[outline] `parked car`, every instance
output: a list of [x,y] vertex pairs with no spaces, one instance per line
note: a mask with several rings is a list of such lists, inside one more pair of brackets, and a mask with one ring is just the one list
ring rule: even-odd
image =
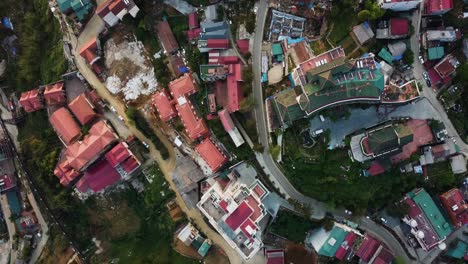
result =
[[140,142],[145,146],[145,148],[149,149],[149,147],[148,143],[147,143],[144,141]]
[[111,105],[110,110],[115,113],[117,112],[115,108],[112,106]]
[[388,222],[385,218],[381,217],[380,220],[383,222],[381,223],[387,224]]
[[346,209],[345,212],[346,214],[351,215],[352,215],[352,212]]
[[421,55],[418,57],[422,65],[423,63],[424,65],[424,60],[422,56]]
[[120,115],[118,115],[119,120],[124,121],[124,118]]

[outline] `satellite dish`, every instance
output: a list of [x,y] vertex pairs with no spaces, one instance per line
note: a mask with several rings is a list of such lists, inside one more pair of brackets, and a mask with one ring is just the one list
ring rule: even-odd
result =
[[424,239],[425,235],[423,231],[418,231],[417,234],[418,238],[422,239],[423,237]]
[[440,243],[438,246],[439,249],[441,250],[445,250],[447,246],[446,245],[445,243]]
[[411,228],[412,227],[414,227],[412,228],[417,227],[417,221],[413,219],[410,221]]

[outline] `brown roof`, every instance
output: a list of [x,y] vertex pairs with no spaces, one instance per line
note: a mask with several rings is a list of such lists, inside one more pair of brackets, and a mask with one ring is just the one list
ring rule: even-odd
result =
[[194,83],[194,80],[191,74],[185,74],[177,79],[170,82],[169,84],[169,88],[174,99],[178,99],[181,96],[186,95],[190,95],[196,92],[197,91],[196,87]]
[[171,53],[180,48],[175,37],[172,31],[168,22],[166,21],[160,21],[157,25],[156,29],[158,37],[161,42],[163,47],[167,53]]
[[91,121],[96,117],[96,113],[94,110],[94,106],[91,102],[86,96],[84,92],[78,96],[72,101],[68,105],[70,109],[82,125],[88,124]]
[[68,147],[65,152],[65,156],[67,160],[71,167],[78,171],[84,168],[89,165],[99,157],[113,142],[117,140],[117,137],[111,129],[105,122],[101,120],[95,124],[90,128],[89,133],[82,141],[76,142]]
[[309,59],[310,57],[310,55],[307,50],[305,46],[304,41],[300,42],[294,46],[294,50],[298,58],[299,62],[300,63],[301,63]]
[[64,143],[64,144],[68,145],[78,139],[81,133],[79,126],[73,118],[69,111],[65,107],[61,107],[50,116],[49,120],[54,129],[58,135]]
[[62,104],[66,101],[64,87],[64,83],[62,82],[57,82],[57,83],[49,85],[46,86],[44,93],[44,98],[47,104],[50,105]]

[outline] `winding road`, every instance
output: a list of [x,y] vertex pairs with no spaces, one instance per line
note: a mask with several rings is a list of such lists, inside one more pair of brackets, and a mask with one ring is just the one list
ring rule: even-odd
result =
[[[316,219],[321,219],[325,217],[327,210],[323,203],[302,194],[294,188],[279,168],[270,154],[269,148],[270,142],[268,133],[261,80],[261,58],[263,35],[268,7],[267,1],[261,0],[259,2],[252,54],[252,58],[254,81],[255,113],[257,130],[259,137],[259,143],[264,146],[264,151],[256,154],[257,159],[272,182],[288,197],[310,206],[312,210],[311,218]],[[381,226],[369,219],[364,217],[359,220],[361,228],[362,228],[382,241],[398,256],[402,257],[406,263],[413,263],[402,245],[391,233]],[[445,125],[450,136],[455,138],[462,153],[468,153],[468,145],[461,140],[453,125],[449,119],[443,107],[437,99],[435,94],[432,89],[428,88],[423,80],[423,86],[422,96],[426,97],[436,110],[439,116],[436,118],[442,121]],[[411,46],[414,52],[416,59],[419,53],[419,29],[421,17],[421,9],[414,12],[412,21],[416,31],[411,40]],[[424,69],[417,58],[414,65],[415,76],[420,80]],[[343,214],[341,211],[330,211],[337,219],[343,219]]]

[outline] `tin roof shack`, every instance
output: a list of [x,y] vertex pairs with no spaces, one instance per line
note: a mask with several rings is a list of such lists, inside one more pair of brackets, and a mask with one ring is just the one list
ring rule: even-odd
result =
[[423,1],[421,0],[378,0],[379,6],[383,9],[389,9],[395,11],[407,11],[413,9],[414,9]]
[[65,14],[69,15],[73,13],[75,14],[78,21],[82,21],[87,17],[91,10],[92,10],[93,6],[92,2],[89,0],[57,0],[57,4],[60,11]]
[[431,15],[438,16],[445,14],[453,8],[453,0],[427,0],[425,3],[425,11],[427,15]]
[[356,26],[354,26],[352,31],[355,36],[360,44],[361,45],[362,45],[373,38],[374,38],[375,35],[368,23],[367,21]]
[[197,252],[201,257],[205,257],[211,247],[211,241],[201,236],[200,232],[190,223],[189,222],[186,226],[181,229],[178,233],[177,238],[181,241],[187,246],[192,246]]
[[139,11],[138,7],[133,0],[107,0],[97,7],[96,14],[105,22],[108,27],[112,27],[122,20],[125,15],[129,14],[133,17],[135,17]]

